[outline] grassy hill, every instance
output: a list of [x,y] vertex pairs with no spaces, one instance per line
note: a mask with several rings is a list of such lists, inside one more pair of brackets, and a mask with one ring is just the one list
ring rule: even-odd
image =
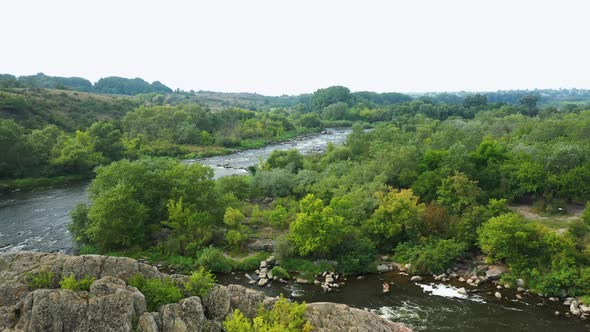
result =
[[32,88],[34,89],[6,89],[0,90],[0,118],[15,119],[13,120],[27,128],[40,128],[48,124],[54,124],[67,131],[89,127],[96,120],[105,120],[119,118],[139,105],[132,97],[105,95],[63,90],[43,89]]

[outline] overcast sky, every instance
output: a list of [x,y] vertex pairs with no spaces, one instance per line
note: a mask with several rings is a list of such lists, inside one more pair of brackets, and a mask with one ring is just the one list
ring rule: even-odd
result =
[[331,85],[344,85],[353,90],[416,92],[433,91],[481,91],[524,88],[590,88],[590,1],[586,0],[500,0],[490,1],[468,0],[396,1],[258,0],[220,1],[119,1],[7,0],[0,3],[0,72],[26,76],[41,72],[49,75],[85,77],[93,81],[106,76],[140,77],[149,81],[158,80],[173,88],[233,92],[255,92],[270,95],[305,93]]

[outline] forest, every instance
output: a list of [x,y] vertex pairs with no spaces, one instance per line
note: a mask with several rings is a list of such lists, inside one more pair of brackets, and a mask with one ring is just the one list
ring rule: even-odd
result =
[[[571,206],[584,206],[590,199],[590,108],[582,93],[563,91],[559,94],[535,93],[447,94],[417,97],[396,93],[353,92],[337,85],[306,95],[284,99],[188,92],[165,94],[150,93],[123,98],[97,94],[83,98],[100,98],[105,103],[83,104],[73,91],[59,92],[35,88],[9,87],[0,92],[2,115],[0,122],[0,178],[7,180],[75,175],[93,179],[90,185],[90,204],[81,204],[73,210],[71,230],[82,252],[152,258],[188,272],[202,267],[217,272],[255,268],[263,253],[241,260],[253,239],[274,239],[274,254],[281,262],[283,275],[296,274],[301,278],[311,278],[323,268],[353,275],[375,271],[377,258],[385,253],[398,263],[412,263],[412,273],[440,273],[458,260],[482,254],[491,262],[504,262],[511,272],[503,277],[506,283],[522,278],[530,289],[543,294],[590,295],[590,208],[586,207],[581,217],[562,224],[537,222],[515,212],[513,206],[523,203],[546,217],[570,213]],[[302,155],[296,151],[276,151],[243,176],[215,178],[209,166],[182,164],[181,159],[224,153],[258,146],[334,126],[352,126],[353,130],[343,146],[330,145],[325,153]],[[76,113],[79,106],[92,115],[67,126],[47,115],[66,110]],[[213,108],[198,99],[205,95],[215,100]],[[37,105],[43,105],[45,114],[34,115]],[[228,104],[247,101],[249,109]],[[583,99],[564,103],[566,95]],[[64,104],[54,105],[57,97]]]

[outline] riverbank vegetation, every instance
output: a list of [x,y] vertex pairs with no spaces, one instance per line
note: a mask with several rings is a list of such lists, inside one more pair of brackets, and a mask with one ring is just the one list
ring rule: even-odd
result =
[[[280,261],[285,275],[311,278],[320,267],[350,274],[374,271],[378,254],[386,254],[401,263],[412,263],[412,273],[440,273],[461,258],[484,253],[489,260],[506,263],[511,270],[505,280],[525,279],[528,287],[541,293],[578,295],[590,294],[590,212],[560,228],[549,229],[540,222],[512,213],[510,204],[532,205],[539,214],[562,215],[570,205],[583,205],[590,200],[590,109],[584,105],[585,91],[519,91],[482,94],[443,94],[414,97],[393,93],[352,92],[340,86],[317,90],[314,94],[288,97],[193,92],[151,93],[121,98],[121,110],[90,124],[69,127],[52,120],[29,122],[14,114],[37,109],[26,102],[29,94],[57,92],[13,86],[2,90],[0,130],[1,157],[0,178],[75,176],[95,177],[90,186],[90,205],[80,205],[74,210],[71,231],[83,252],[98,252],[150,258],[190,272],[201,267],[221,272],[239,269],[254,269],[266,253],[240,258],[255,240],[274,240],[274,254]],[[225,177],[214,181],[211,168],[180,163],[177,159],[225,153],[320,130],[327,124],[355,124],[344,146],[329,145],[325,153],[304,156],[295,151],[275,151],[267,160],[250,169],[250,175]],[[66,100],[80,92],[64,91]],[[215,107],[202,102],[208,98]],[[105,94],[96,98],[114,98]]]
[[325,153],[304,156],[295,151],[276,151],[252,170],[252,175],[226,177],[213,181],[211,169],[198,165],[185,165],[170,159],[148,159],[118,162],[97,169],[97,175],[90,188],[92,204],[75,209],[72,231],[80,242],[101,252],[116,251],[137,256],[158,253],[163,257],[187,257],[184,263],[190,267],[204,266],[215,271],[228,271],[238,265],[221,252],[243,252],[253,239],[270,238],[275,240],[274,252],[288,274],[298,269],[300,276],[309,278],[321,271],[315,261],[325,264],[320,269],[333,269],[345,273],[364,273],[374,270],[377,254],[392,254],[397,262],[412,263],[413,273],[440,273],[462,258],[483,252],[491,262],[500,260],[511,268],[504,280],[524,279],[528,287],[541,293],[579,295],[590,293],[590,224],[588,208],[582,218],[570,223],[566,232],[557,232],[509,211],[509,203],[532,204],[541,214],[564,214],[570,204],[584,204],[590,199],[589,112],[579,108],[557,109],[540,109],[535,105],[492,105],[480,96],[467,117],[453,116],[443,119],[430,111],[396,115],[393,121],[378,123],[372,131],[365,131],[357,123],[344,146],[329,146]]

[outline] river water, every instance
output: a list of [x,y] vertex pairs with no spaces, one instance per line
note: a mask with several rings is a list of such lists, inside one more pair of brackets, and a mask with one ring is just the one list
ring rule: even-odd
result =
[[[416,330],[433,331],[590,331],[590,324],[578,320],[555,317],[553,311],[565,312],[566,307],[553,303],[546,303],[542,306],[537,306],[538,298],[525,298],[526,302],[516,300],[514,294],[504,291],[506,298],[498,300],[486,293],[494,290],[482,288],[477,290],[477,294],[466,296],[457,293],[456,285],[438,285],[427,279],[423,283],[415,284],[394,273],[371,275],[362,280],[349,280],[343,289],[335,293],[324,294],[318,285],[276,284],[260,289],[272,297],[283,292],[286,296],[299,295],[296,299],[311,302],[327,301],[343,303],[375,312],[394,321],[403,322]],[[0,252],[26,250],[72,252],[74,248],[67,226],[70,222],[69,212],[78,203],[87,201],[86,183],[65,188],[26,193],[19,192],[0,196]],[[190,163],[198,162],[213,167],[216,177],[234,174],[246,174],[245,168],[256,164],[259,159],[265,159],[273,150],[294,148],[304,153],[322,151],[330,141],[338,144],[344,141],[351,129],[330,129],[328,133],[297,139],[263,148],[244,151],[229,155],[186,161]],[[247,278],[242,274],[227,274],[219,277],[219,282],[224,284],[235,283],[247,285]],[[391,284],[391,292],[386,295],[381,295],[381,286],[384,280]]]

